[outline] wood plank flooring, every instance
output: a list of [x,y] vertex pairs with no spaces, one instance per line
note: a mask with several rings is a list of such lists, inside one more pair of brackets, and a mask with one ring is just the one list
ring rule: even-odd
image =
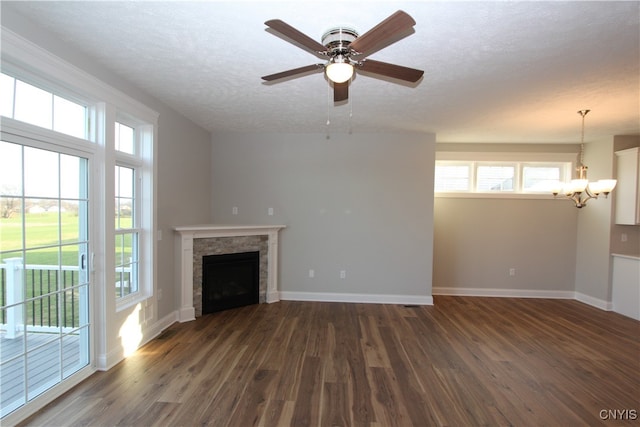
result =
[[[175,325],[108,372],[99,372],[27,420],[23,425],[38,426],[88,425],[97,426],[373,426],[519,426],[638,425],[640,414],[640,322],[570,300],[516,299],[437,296],[434,306],[409,307],[393,305],[293,302],[255,305],[200,317],[196,321]],[[624,414],[612,419],[609,410]]]

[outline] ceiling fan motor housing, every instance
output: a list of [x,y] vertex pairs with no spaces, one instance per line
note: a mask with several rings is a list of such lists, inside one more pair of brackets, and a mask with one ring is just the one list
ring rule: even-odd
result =
[[332,28],[325,32],[322,38],[322,44],[330,51],[330,56],[334,57],[340,55],[347,55],[350,53],[348,47],[359,35],[355,29],[348,27],[341,26]]

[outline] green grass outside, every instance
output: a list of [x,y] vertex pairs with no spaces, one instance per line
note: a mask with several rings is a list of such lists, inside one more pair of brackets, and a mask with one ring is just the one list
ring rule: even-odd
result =
[[[77,265],[78,261],[79,221],[78,217],[75,213],[63,212],[48,212],[46,213],[25,214],[25,243],[27,250],[25,263],[33,264],[58,265],[58,247],[41,248],[61,244],[61,265]],[[11,257],[21,257],[20,252],[23,246],[22,225],[22,216],[15,215],[10,219],[0,219],[0,252],[3,259]]]
[[[80,235],[79,228],[79,219],[76,213],[68,212],[61,212],[60,215],[56,212],[25,214],[25,224],[26,264],[58,265],[58,253],[60,249],[61,265],[78,265],[78,259]],[[22,216],[15,215],[10,219],[0,218],[0,259],[15,257],[22,257],[21,251],[23,246],[22,225]],[[121,226],[125,228],[130,226],[131,218],[120,218]],[[130,237],[125,236],[125,248],[130,247]],[[130,253],[125,253],[125,256],[130,256]],[[58,249],[57,244],[62,245]]]

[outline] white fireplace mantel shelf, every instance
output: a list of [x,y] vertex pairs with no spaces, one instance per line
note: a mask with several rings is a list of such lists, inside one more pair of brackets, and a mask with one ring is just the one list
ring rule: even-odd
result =
[[232,225],[206,224],[175,227],[176,280],[181,285],[181,297],[179,315],[179,322],[195,320],[195,311],[193,303],[193,239],[217,238],[222,237],[251,236],[264,235],[268,236],[268,261],[267,284],[266,303],[279,302],[278,279],[277,269],[278,263],[278,232],[287,226],[281,225]]

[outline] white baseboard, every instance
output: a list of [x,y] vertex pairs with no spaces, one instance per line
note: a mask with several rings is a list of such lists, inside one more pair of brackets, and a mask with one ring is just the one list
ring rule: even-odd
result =
[[178,313],[177,315],[180,322],[186,322],[195,320],[195,310],[193,306],[189,306],[191,307],[182,307]]
[[613,311],[613,306],[612,302],[610,302],[589,296],[579,292],[575,292],[575,299],[581,302],[606,311]]
[[433,295],[468,296],[491,297],[524,298],[570,299],[573,299],[600,309],[607,311],[613,311],[612,303],[577,292],[571,291],[539,290],[500,289],[482,288],[467,288],[445,287],[433,287]]
[[406,295],[370,294],[336,293],[294,292],[280,291],[280,300],[301,301],[332,302],[359,303],[397,304],[414,305],[433,305],[433,300],[432,296]]
[[509,289],[485,288],[468,288],[446,287],[433,287],[432,292],[433,295],[469,296],[490,297],[525,298],[569,299],[575,299],[575,292],[571,291],[543,290],[531,290]]
[[96,369],[103,371],[108,371],[118,363],[123,360],[124,349],[120,344],[115,348],[111,349],[108,353],[99,354],[96,358]]
[[146,343],[154,338],[158,336],[166,329],[174,323],[179,321],[179,315],[178,311],[173,311],[161,319],[160,319],[144,332],[145,338],[148,338],[144,342]]
[[[140,348],[162,333],[167,328],[178,320],[179,313],[174,311],[150,325],[142,331],[142,339],[136,348]],[[119,344],[117,346],[105,354],[101,354],[96,357],[96,369],[103,371],[107,371],[124,359],[124,355],[125,351],[123,345]]]

